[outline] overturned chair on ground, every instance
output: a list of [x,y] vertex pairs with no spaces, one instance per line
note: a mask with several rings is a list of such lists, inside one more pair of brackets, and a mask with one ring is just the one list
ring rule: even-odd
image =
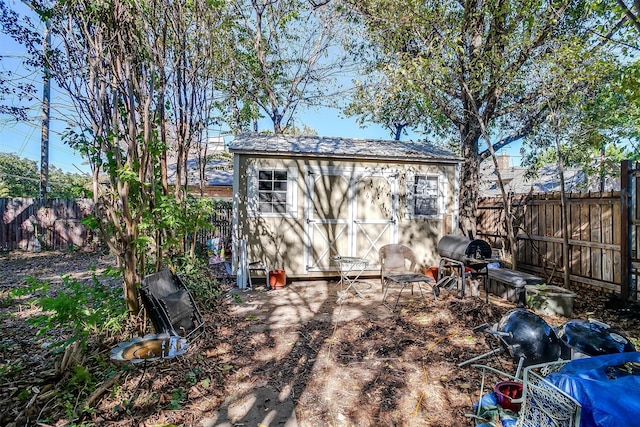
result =
[[[392,311],[396,310],[402,291],[409,286],[413,295],[413,285],[417,285],[422,299],[424,296],[420,283],[422,282],[430,284],[435,295],[437,296],[434,279],[423,274],[417,273],[415,271],[417,260],[413,250],[407,246],[400,244],[389,244],[383,246],[379,251],[381,271],[381,282],[383,293],[382,303]],[[393,286],[400,288],[393,306],[387,305],[386,300],[389,290]]]
[[168,269],[164,269],[156,273],[144,277],[140,291],[141,299],[149,317],[157,333],[168,333],[172,335],[190,339],[194,339],[204,331],[204,323],[202,315],[198,309],[192,295],[179,276]]
[[[482,372],[480,395],[480,401],[474,406],[474,414],[467,415],[474,419],[475,426],[506,425],[518,427],[580,427],[582,407],[578,401],[547,380],[548,376],[561,370],[568,363],[567,359],[524,367],[522,379],[517,371],[513,376],[504,372],[485,365],[471,365]],[[519,385],[519,392],[511,395],[501,393],[501,385]],[[497,378],[498,382],[492,392],[484,387],[493,382],[489,380]],[[509,410],[504,412],[501,407],[505,407]]]

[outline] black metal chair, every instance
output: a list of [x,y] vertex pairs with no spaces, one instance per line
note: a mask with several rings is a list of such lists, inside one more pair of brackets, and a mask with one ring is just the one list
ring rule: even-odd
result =
[[165,270],[146,276],[143,280],[140,292],[142,301],[157,334],[165,332],[173,335],[191,339],[195,338],[203,332],[204,326],[203,318],[191,294],[179,276],[166,268]]
[[[412,295],[414,285],[417,285],[419,291],[422,298],[424,298],[420,281],[431,285],[436,297],[435,281],[431,278],[423,274],[416,273],[415,270],[417,263],[417,259],[412,249],[402,244],[388,244],[381,247],[379,251],[381,270],[381,281],[383,293],[382,303],[393,311],[396,309],[402,292],[405,288],[410,287]],[[386,304],[389,288],[394,285],[398,286],[400,289],[396,297],[395,303],[392,307]]]

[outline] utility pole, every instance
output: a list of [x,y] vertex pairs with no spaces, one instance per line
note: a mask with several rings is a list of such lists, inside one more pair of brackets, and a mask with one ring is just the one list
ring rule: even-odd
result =
[[[50,44],[51,44],[50,27],[50,21],[46,19],[43,37],[43,56],[44,60],[43,69],[43,95],[41,121],[42,119],[41,130],[41,153],[40,176],[39,197],[44,200],[47,201],[49,168],[49,145],[50,123],[50,94],[51,90],[50,79],[50,70],[48,65]],[[22,0],[23,3],[33,10],[35,10],[34,5],[29,0]]]
[[45,23],[43,47],[44,68],[43,83],[43,100],[41,136],[41,154],[40,177],[40,198],[47,201],[49,166],[49,143],[50,111],[50,94],[51,90],[50,75],[50,70],[48,64],[48,54],[51,40],[50,31],[50,24],[48,20]]

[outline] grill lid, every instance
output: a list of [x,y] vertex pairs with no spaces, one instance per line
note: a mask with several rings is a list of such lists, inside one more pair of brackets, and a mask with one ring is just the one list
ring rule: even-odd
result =
[[445,235],[440,240],[438,243],[437,250],[440,256],[463,262],[474,259],[482,260],[491,258],[492,252],[490,245],[486,241],[479,239],[471,240],[463,236]]
[[560,342],[554,330],[542,318],[531,312],[525,309],[515,309],[510,311],[502,317],[497,326],[497,331],[508,333],[507,336],[501,337],[501,341],[505,349],[509,351],[512,356],[516,361],[524,357],[524,362],[523,366],[527,366],[554,361],[559,359],[560,353]]
[[632,342],[628,339],[620,332],[610,328],[609,326],[603,323],[591,320],[588,321],[575,319],[566,322],[558,329],[557,334],[563,345],[590,356],[595,356],[618,353],[636,351],[635,347]]

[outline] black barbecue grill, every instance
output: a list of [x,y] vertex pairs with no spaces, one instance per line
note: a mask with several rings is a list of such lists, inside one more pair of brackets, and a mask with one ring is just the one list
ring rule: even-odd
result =
[[492,254],[492,250],[490,246],[486,241],[479,239],[471,240],[465,237],[450,235],[445,235],[439,240],[437,247],[438,254],[443,257],[462,262],[466,265],[481,263],[487,263],[484,261],[491,258]]
[[[452,235],[445,235],[439,241],[437,247],[437,251],[441,258],[438,273],[438,283],[441,285],[449,286],[455,279],[456,283],[461,282],[460,286],[462,297],[464,297],[465,291],[465,278],[469,278],[483,277],[486,288],[487,272],[487,265],[495,260],[492,259],[492,248],[486,241],[479,239],[470,239],[465,237]],[[449,276],[445,276],[444,271],[450,271],[455,274]]]
[[526,309],[517,308],[509,311],[492,327],[487,323],[475,328],[474,331],[484,331],[499,339],[500,347],[458,364],[458,366],[463,366],[468,364],[505,351],[509,353],[514,362],[518,363],[518,368],[515,377],[518,378],[522,367],[540,364],[558,360],[561,355],[561,343],[554,329],[541,317]]

